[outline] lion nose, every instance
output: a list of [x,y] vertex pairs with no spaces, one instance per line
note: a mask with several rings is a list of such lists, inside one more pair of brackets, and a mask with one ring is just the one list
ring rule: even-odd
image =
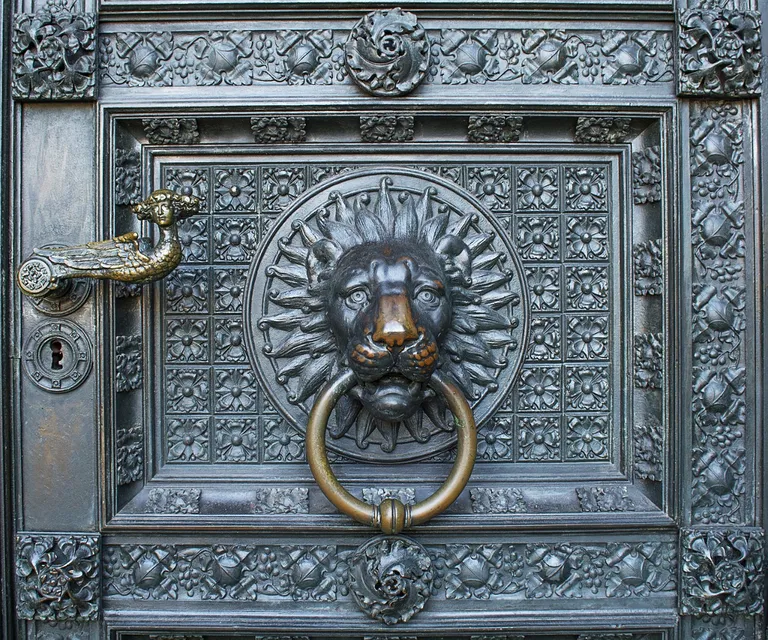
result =
[[414,340],[419,336],[413,319],[409,300],[407,296],[403,294],[385,295],[380,297],[372,340],[376,342],[385,344],[388,348],[402,347],[406,342]]

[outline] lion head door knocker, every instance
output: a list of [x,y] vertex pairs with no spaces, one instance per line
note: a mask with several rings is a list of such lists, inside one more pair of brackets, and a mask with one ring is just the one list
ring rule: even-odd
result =
[[[392,532],[423,522],[445,509],[461,492],[471,472],[475,450],[475,423],[484,420],[505,396],[520,366],[527,334],[527,302],[522,266],[494,217],[460,187],[427,173],[409,169],[377,168],[347,173],[327,181],[295,203],[273,230],[249,273],[248,310],[252,353],[260,350],[268,357],[256,358],[254,363],[269,398],[298,429],[306,432],[308,461],[321,487],[336,507],[356,519]],[[410,508],[393,499],[376,508],[355,498],[340,486],[330,469],[326,454],[325,430],[331,435],[327,447],[348,458],[393,463],[427,458],[458,444],[458,460],[448,480],[434,496]]]

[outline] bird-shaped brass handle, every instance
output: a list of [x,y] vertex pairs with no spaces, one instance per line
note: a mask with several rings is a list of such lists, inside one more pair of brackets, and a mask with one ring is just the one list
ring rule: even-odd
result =
[[17,274],[17,281],[23,293],[33,297],[42,297],[58,293],[68,279],[77,278],[109,279],[130,283],[145,283],[163,278],[177,267],[182,257],[182,249],[178,237],[177,222],[199,212],[200,202],[198,198],[163,189],[155,191],[145,200],[133,206],[132,210],[139,220],[150,220],[159,226],[160,239],[155,245],[150,238],[140,237],[133,231],[108,240],[91,242],[83,245],[40,249],[33,250],[32,255],[20,265]]

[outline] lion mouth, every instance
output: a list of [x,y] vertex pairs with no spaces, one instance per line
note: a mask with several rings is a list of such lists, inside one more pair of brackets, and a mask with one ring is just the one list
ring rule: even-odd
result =
[[404,375],[400,373],[388,373],[379,378],[375,381],[366,381],[362,385],[366,392],[371,393],[378,392],[385,395],[389,390],[399,390],[406,389],[412,395],[418,394],[422,388],[422,383],[408,378]]
[[358,398],[370,411],[380,419],[391,420],[401,420],[413,414],[420,404],[424,396],[424,387],[423,383],[411,380],[399,373],[390,373],[385,375],[373,382],[368,381],[360,383]]

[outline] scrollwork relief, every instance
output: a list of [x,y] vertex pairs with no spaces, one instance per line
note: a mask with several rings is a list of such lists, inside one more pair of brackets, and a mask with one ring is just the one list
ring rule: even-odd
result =
[[371,116],[360,116],[360,127],[361,139],[366,142],[403,142],[412,140],[414,135],[414,117],[407,115],[371,115]]
[[582,512],[617,512],[636,511],[635,503],[629,495],[627,487],[612,486],[607,487],[587,487],[577,488],[576,492]]
[[632,153],[633,189],[633,200],[635,204],[642,204],[658,202],[661,200],[661,151],[660,146],[654,145]]
[[470,498],[472,505],[472,509],[473,513],[488,514],[525,513],[530,510],[521,490],[516,488],[496,488],[476,487],[470,489]]
[[523,124],[523,116],[499,115],[469,116],[467,133],[469,142],[490,143],[502,143],[515,142],[519,141]]
[[119,486],[128,484],[142,479],[144,468],[144,432],[142,424],[124,428],[118,428],[116,434],[116,462],[117,482]]
[[663,354],[663,336],[659,333],[643,333],[634,335],[634,381],[635,387],[646,389],[658,389],[662,388],[664,367]]
[[634,459],[635,466],[634,471],[637,478],[660,482],[663,477],[664,453],[664,433],[662,424],[652,417],[643,422],[637,422],[633,427]]
[[199,135],[197,119],[191,118],[146,118],[141,121],[148,140],[151,144],[193,144],[199,142]]
[[661,295],[663,291],[663,261],[661,240],[651,240],[633,245],[634,286],[635,295]]
[[301,116],[265,116],[251,118],[251,127],[256,143],[267,144],[290,143],[304,142],[306,138],[306,118]]
[[257,514],[304,514],[309,513],[309,489],[301,487],[286,488],[274,487],[256,489],[251,512]]
[[147,502],[145,508],[145,513],[162,514],[196,514],[200,512],[201,489],[179,488],[154,488],[149,491]]
[[613,144],[624,141],[628,136],[630,131],[631,119],[620,117],[579,117],[577,121],[575,133],[575,141],[580,143],[599,144]]
[[131,335],[129,336],[116,336],[115,349],[115,388],[117,392],[126,392],[141,388],[143,381],[143,364],[142,339],[140,335]]

